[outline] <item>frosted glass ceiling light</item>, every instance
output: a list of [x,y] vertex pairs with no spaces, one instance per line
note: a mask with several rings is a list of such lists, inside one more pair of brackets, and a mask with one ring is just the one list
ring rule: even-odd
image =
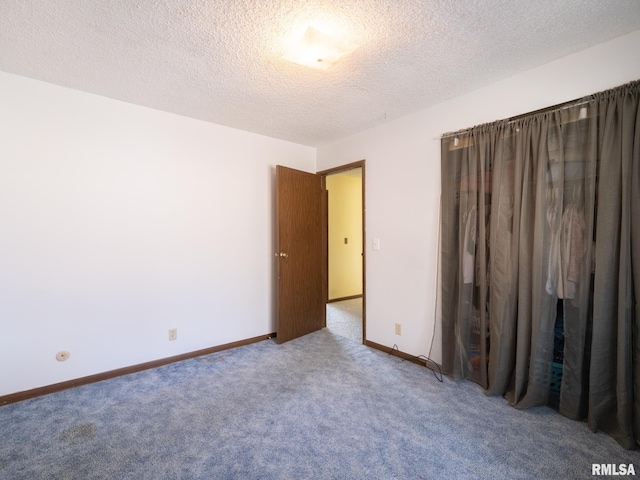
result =
[[286,60],[305,66],[326,70],[332,66],[339,60],[355,50],[357,46],[333,37],[312,27],[308,27],[302,36],[283,57]]

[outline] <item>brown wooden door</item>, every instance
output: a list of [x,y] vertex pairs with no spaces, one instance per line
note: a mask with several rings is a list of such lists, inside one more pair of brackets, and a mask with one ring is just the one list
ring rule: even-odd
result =
[[277,165],[276,171],[277,285],[277,339],[279,344],[323,328],[326,324],[324,294],[324,267],[326,263],[326,257],[323,247],[323,217],[325,205],[321,176],[300,171]]

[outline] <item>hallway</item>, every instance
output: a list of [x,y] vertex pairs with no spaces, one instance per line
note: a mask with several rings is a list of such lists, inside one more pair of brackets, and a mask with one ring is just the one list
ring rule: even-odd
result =
[[328,303],[326,307],[326,318],[327,328],[335,334],[351,339],[359,343],[363,342],[362,302],[362,297],[357,298]]

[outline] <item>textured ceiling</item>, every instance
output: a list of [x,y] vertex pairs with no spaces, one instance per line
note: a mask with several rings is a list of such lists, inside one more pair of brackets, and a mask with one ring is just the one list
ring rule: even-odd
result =
[[[209,0],[0,0],[0,70],[186,116],[312,146],[317,146],[449,99],[520,72],[640,28],[640,0],[422,0]],[[302,31],[309,25],[328,33],[340,31],[360,48],[327,71],[310,69],[283,60],[286,39]]]

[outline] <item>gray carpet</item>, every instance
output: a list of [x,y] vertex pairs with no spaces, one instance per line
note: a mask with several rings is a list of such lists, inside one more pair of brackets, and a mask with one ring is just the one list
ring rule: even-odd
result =
[[326,324],[328,329],[333,333],[350,339],[359,343],[363,343],[363,325],[362,312],[363,308],[362,303],[362,297],[340,301],[328,303],[326,307]]
[[271,340],[1,407],[0,474],[1,479],[439,479],[443,478],[484,479],[540,478],[545,479],[591,478],[591,463],[634,463],[640,475],[640,454],[624,450],[607,435],[590,433],[584,423],[571,421],[545,407],[522,411],[509,407],[503,398],[488,397],[472,382],[437,381],[429,370],[376,351],[325,330],[281,345]]

